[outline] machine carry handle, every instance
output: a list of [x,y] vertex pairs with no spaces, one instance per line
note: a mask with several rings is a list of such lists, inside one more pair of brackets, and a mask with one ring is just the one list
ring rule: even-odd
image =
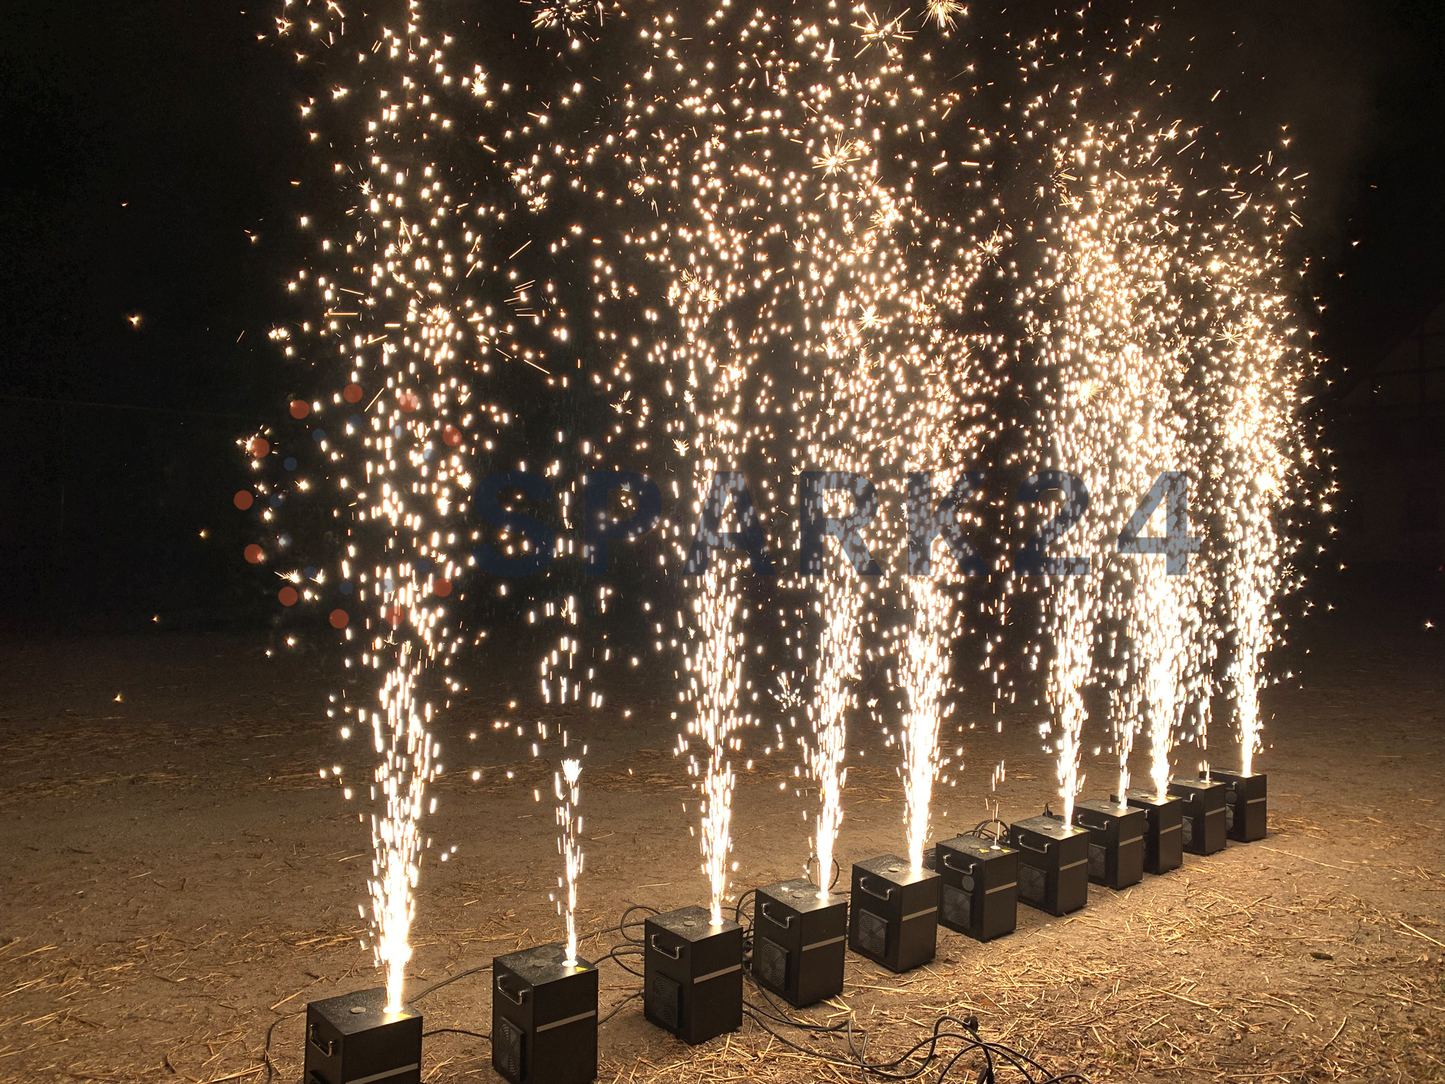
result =
[[886,902],[890,900],[894,891],[894,887],[889,887],[885,892],[881,894],[869,887],[867,877],[860,877],[859,884],[860,889],[867,894],[875,898]]
[[1049,850],[1050,844],[1046,842],[1043,847],[1038,847],[1031,844],[1027,836],[1022,836],[1016,841],[1018,846],[1039,854],[1047,854]]
[[674,951],[670,951],[661,944],[659,942],[657,934],[652,934],[650,938],[650,944],[653,949],[674,960],[679,960],[682,952],[682,946],[679,945]]
[[335,1055],[335,1042],[331,1039],[321,1040],[316,1026],[313,1022],[308,1029],[308,1041],[328,1058]]
[[495,984],[495,989],[515,1005],[521,1006],[525,999],[525,990],[518,991],[515,994],[506,988],[500,977]]
[[790,928],[792,922],[795,916],[791,914],[787,915],[784,920],[777,919],[769,910],[769,905],[766,901],[761,904],[761,913],[771,921],[785,929]]
[[944,867],[950,871],[968,874],[972,872],[974,866],[971,862],[964,866],[958,866],[951,864],[949,855],[944,851],[941,855],[941,860]]

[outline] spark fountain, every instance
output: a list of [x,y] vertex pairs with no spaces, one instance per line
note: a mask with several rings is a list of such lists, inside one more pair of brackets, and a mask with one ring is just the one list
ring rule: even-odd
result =
[[931,828],[931,798],[938,771],[938,747],[948,685],[949,648],[952,636],[952,599],[930,576],[909,577],[906,588],[914,618],[905,636],[902,669],[902,682],[909,698],[903,734],[905,812],[907,848],[910,870],[921,871]]
[[[386,984],[372,1017],[368,991],[347,1012],[345,1033],[307,1046],[308,1066],[328,1080],[365,1076],[352,1054],[374,1073],[392,1072],[398,1082],[419,1079],[420,1018],[404,1004],[404,982],[425,839],[420,819],[436,807],[427,789],[441,768],[432,729],[440,700],[461,687],[446,671],[465,639],[448,608],[454,584],[474,562],[464,513],[473,483],[469,455],[493,444],[512,412],[478,398],[471,381],[494,372],[493,354],[527,359],[534,353],[514,324],[500,323],[514,314],[516,273],[492,249],[511,207],[476,196],[445,162],[467,144],[455,114],[484,125],[496,105],[486,72],[459,73],[448,66],[449,35],[427,31],[420,0],[399,2],[386,24],[378,13],[350,16],[325,0],[286,0],[275,36],[303,62],[300,79],[311,83],[300,112],[314,140],[332,160],[322,183],[322,210],[299,218],[314,254],[289,287],[314,305],[314,316],[272,332],[290,358],[306,352],[324,392],[314,404],[292,407],[293,418],[334,411],[336,424],[310,433],[322,460],[316,476],[298,479],[297,490],[331,497],[329,530],[345,531],[344,549],[331,572],[317,574],[299,597],[319,602],[323,586],[336,582],[343,597],[330,622],[349,642],[360,636],[359,667],[366,701],[335,695],[329,714],[345,716],[342,738],[369,731],[378,762],[373,775],[371,911],[372,949]],[[392,1035],[405,1022],[405,1051],[363,1056],[373,1026]],[[545,337],[558,330],[539,314],[534,322]],[[329,58],[324,66],[303,63],[318,52]]]
[[1211,286],[1218,316],[1209,375],[1216,378],[1204,403],[1211,422],[1210,441],[1218,466],[1209,491],[1220,507],[1220,533],[1224,555],[1222,597],[1227,625],[1215,632],[1228,660],[1226,676],[1240,748],[1239,772],[1213,770],[1207,761],[1201,765],[1201,779],[1224,786],[1226,831],[1239,842],[1262,839],[1267,831],[1267,778],[1255,770],[1255,757],[1262,748],[1260,692],[1266,683],[1263,661],[1276,639],[1279,616],[1276,607],[1285,581],[1284,563],[1291,546],[1275,523],[1311,457],[1296,415],[1302,387],[1315,359],[1303,348],[1284,282],[1283,237],[1291,226],[1291,182],[1282,168],[1262,194],[1231,186],[1262,240],[1231,237],[1201,270],[1201,278]]
[[[988,259],[985,250],[974,248],[944,275],[934,279],[914,313],[928,335],[927,350],[912,352],[911,365],[895,367],[895,385],[906,379],[911,394],[899,421],[906,472],[907,566],[902,586],[910,619],[890,637],[898,643],[897,682],[904,694],[904,720],[900,736],[905,803],[906,850],[911,872],[921,873],[931,831],[933,790],[939,779],[943,723],[951,711],[951,649],[959,628],[954,582],[986,571],[964,528],[976,519],[969,505],[982,475],[963,469],[976,462],[988,440],[996,436],[997,421],[980,405],[998,382],[981,364],[975,342],[955,331]],[[940,485],[941,499],[935,504],[934,485]]]
[[[1197,561],[1190,563],[1185,475],[1179,474],[1168,499],[1165,551],[1126,567],[1132,572],[1132,593],[1127,600],[1126,637],[1132,652],[1133,682],[1121,698],[1127,705],[1115,717],[1127,719],[1136,710],[1143,714],[1137,725],[1148,731],[1150,761],[1149,788],[1131,788],[1127,752],[1120,747],[1120,779],[1113,800],[1144,812],[1143,871],[1157,875],[1179,868],[1183,859],[1183,803],[1168,793],[1174,747],[1189,705],[1202,703],[1207,690],[1201,658],[1202,628],[1205,614],[1204,577]],[[1183,454],[1175,433],[1157,434],[1169,454]],[[1136,539],[1143,531],[1131,531]]]
[[563,858],[564,874],[558,885],[566,892],[558,907],[564,913],[566,933],[566,949],[565,964],[577,963],[578,943],[576,916],[578,879],[582,871],[584,858],[580,842],[582,821],[576,811],[580,798],[580,779],[582,764],[581,759],[568,759],[563,761],[561,772],[554,777],[554,791],[558,802],[559,848]]
[[580,839],[582,820],[578,813],[582,760],[568,757],[554,775],[554,794],[557,802],[558,846],[563,862],[563,875],[558,881],[565,894],[557,903],[565,919],[566,939],[564,943],[542,945],[493,959],[492,1038],[492,1065],[510,1084],[589,1084],[597,1075],[599,974],[594,964],[579,957],[576,915],[578,881],[584,865]]
[[[437,113],[417,109],[433,78],[446,79],[444,61],[420,28],[419,4],[412,1],[403,30],[351,25],[335,10],[305,3],[285,5],[296,17],[278,20],[278,34],[309,49],[324,46],[338,35],[376,33],[374,52],[386,59],[383,72],[368,85],[379,112],[359,117],[337,105],[339,145],[352,148],[366,164],[346,195],[360,200],[368,231],[342,241],[323,236],[317,242],[319,271],[302,271],[291,285],[292,292],[314,291],[325,314],[301,329],[315,338],[320,356],[334,356],[334,407],[369,400],[332,435],[314,433],[341,506],[355,509],[338,579],[354,588],[355,602],[371,610],[359,663],[375,677],[376,708],[348,704],[343,710],[370,732],[379,761],[374,774],[372,913],[375,960],[386,976],[385,1012],[402,1013],[404,971],[424,843],[418,821],[435,804],[425,793],[440,766],[430,728],[436,710],[420,686],[428,669],[448,664],[460,641],[447,619],[445,598],[467,561],[455,535],[457,511],[471,476],[459,450],[462,429],[468,425],[467,317],[439,299],[456,267],[438,237],[450,198],[432,166],[417,162],[419,146],[448,125]],[[334,87],[331,102],[347,100],[349,88]],[[308,118],[319,109],[314,100],[301,111]],[[419,191],[414,203],[406,194],[409,182]],[[303,216],[302,229],[323,229]]]
[[[452,197],[427,155],[438,150],[451,123],[436,108],[453,80],[439,46],[422,30],[419,1],[410,0],[399,31],[364,17],[349,22],[336,5],[288,0],[276,34],[303,57],[343,41],[364,44],[354,63],[329,69],[327,89],[308,99],[300,112],[310,125],[333,121],[334,174],[350,207],[343,215],[299,219],[314,243],[314,264],[297,273],[291,292],[314,295],[317,315],[294,329],[314,345],[313,367],[327,393],[316,407],[353,414],[311,434],[323,461],[318,473],[335,491],[334,519],[347,529],[345,547],[334,574],[366,616],[354,626],[346,610],[333,611],[331,622],[349,641],[361,631],[359,662],[373,705],[332,700],[370,736],[378,761],[373,776],[371,914],[373,950],[385,987],[308,1006],[307,1073],[317,1079],[378,1078],[404,1083],[420,1080],[421,1017],[404,1002],[404,983],[424,847],[420,818],[436,807],[426,790],[441,768],[432,729],[436,708],[427,692],[460,645],[445,602],[467,562],[456,519],[471,478],[460,447],[471,422],[468,354],[479,330],[450,286],[458,268],[445,240]],[[282,327],[272,338],[290,344],[297,335]],[[458,686],[442,672],[439,681],[450,691]]]

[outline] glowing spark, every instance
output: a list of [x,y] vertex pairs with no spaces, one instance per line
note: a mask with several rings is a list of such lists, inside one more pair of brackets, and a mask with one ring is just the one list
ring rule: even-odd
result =
[[844,170],[849,164],[857,160],[854,141],[846,140],[836,143],[825,143],[821,154],[813,158],[813,164],[827,176],[833,176]]
[[935,21],[939,28],[946,32],[952,29],[959,18],[967,15],[967,7],[958,0],[928,0],[927,9],[927,17]]

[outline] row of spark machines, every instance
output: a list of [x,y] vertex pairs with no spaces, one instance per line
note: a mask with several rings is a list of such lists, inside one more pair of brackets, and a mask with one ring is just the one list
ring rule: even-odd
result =
[[[644,920],[642,1002],[646,1019],[689,1044],[699,1044],[741,1028],[745,966],[757,985],[802,1008],[842,993],[847,950],[900,974],[934,959],[939,925],[985,943],[1015,931],[1020,901],[1059,917],[1087,906],[1090,882],[1119,891],[1182,866],[1184,854],[1207,855],[1223,850],[1228,839],[1248,843],[1266,834],[1267,777],[1214,771],[1195,779],[1173,779],[1164,796],[1130,790],[1123,801],[1084,800],[1075,804],[1071,826],[1050,813],[937,843],[921,870],[891,854],[854,864],[850,894],[834,893],[802,879],[756,889],[750,930],[730,919],[714,924],[707,908],[691,906]],[[568,960],[565,945],[551,944],[497,957],[492,962],[492,1064],[510,1084],[588,1084],[596,1078],[598,1059],[598,969],[589,960]],[[387,1014],[384,991],[377,989],[312,1003],[307,1007],[305,1084],[421,1084],[422,1016],[412,1006]]]

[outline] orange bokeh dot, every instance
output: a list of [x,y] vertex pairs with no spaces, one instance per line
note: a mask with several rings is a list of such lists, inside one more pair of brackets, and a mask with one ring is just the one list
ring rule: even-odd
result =
[[244,552],[245,558],[249,563],[258,564],[262,562],[264,555],[262,547],[256,544],[252,544],[247,546]]
[[445,579],[440,579],[435,582],[433,589],[434,593],[439,597],[448,597],[452,591],[452,586],[451,582]]
[[295,400],[290,403],[290,412],[293,418],[302,419],[306,417],[310,412],[310,405],[302,400]]
[[349,616],[346,611],[338,609],[333,611],[330,615],[329,621],[333,628],[340,629],[345,628],[349,621]]
[[354,404],[360,402],[364,394],[363,388],[358,384],[353,383],[346,386],[343,392],[343,398],[349,403]]
[[240,490],[234,496],[233,500],[235,505],[239,510],[246,511],[250,509],[254,503],[254,496],[250,491],[244,490]]
[[259,436],[255,436],[247,443],[247,450],[249,454],[255,458],[259,459],[268,455],[271,447],[268,441],[264,438]]
[[451,425],[447,425],[444,430],[443,437],[446,446],[455,447],[461,443],[462,437],[462,432],[456,427]]
[[398,626],[402,623],[403,617],[402,610],[398,606],[393,606],[388,609],[386,616],[390,624],[394,626]]
[[278,598],[282,605],[286,607],[294,606],[299,600],[299,595],[295,588],[289,585],[282,588],[278,593]]
[[420,406],[420,401],[415,392],[409,389],[405,389],[398,394],[398,402],[402,410],[407,413],[411,413],[417,411]]

